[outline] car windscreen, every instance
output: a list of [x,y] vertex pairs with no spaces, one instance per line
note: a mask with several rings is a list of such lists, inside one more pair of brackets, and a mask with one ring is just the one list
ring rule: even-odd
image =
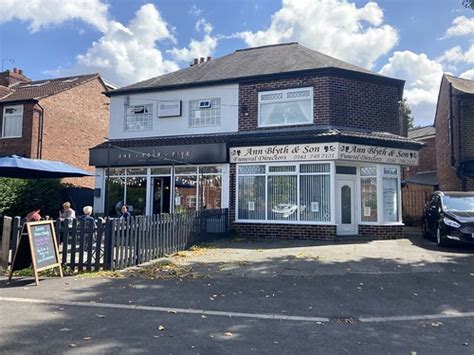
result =
[[447,211],[468,212],[474,212],[474,196],[443,196],[442,198],[443,206],[443,210]]

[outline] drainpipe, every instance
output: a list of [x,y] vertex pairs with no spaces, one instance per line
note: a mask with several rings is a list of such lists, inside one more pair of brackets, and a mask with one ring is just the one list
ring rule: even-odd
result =
[[34,111],[39,113],[38,132],[37,149],[37,153],[36,155],[37,159],[41,159],[42,157],[43,140],[44,124],[44,109],[40,104],[39,102],[36,102],[35,105],[39,106],[40,110],[34,108]]
[[449,131],[451,146],[451,166],[455,166],[456,160],[454,154],[454,142],[453,137],[454,139],[453,128],[453,106],[452,99],[453,95],[452,90],[452,83],[449,83],[449,125],[450,129]]
[[457,101],[457,108],[458,130],[458,161],[459,159],[458,176],[460,177],[461,181],[461,187],[462,191],[467,191],[467,180],[465,175],[464,172],[463,164],[462,163],[464,159],[463,160],[462,151],[462,132],[461,128],[462,124],[461,117],[461,101],[459,98]]

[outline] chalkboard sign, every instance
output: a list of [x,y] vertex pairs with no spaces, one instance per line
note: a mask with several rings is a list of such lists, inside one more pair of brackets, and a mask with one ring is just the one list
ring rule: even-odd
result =
[[11,280],[13,272],[19,270],[32,266],[33,268],[36,284],[39,285],[38,271],[59,267],[60,276],[62,277],[62,269],[59,260],[59,255],[53,221],[41,221],[39,222],[31,222],[25,223],[15,255],[11,267],[9,280]]

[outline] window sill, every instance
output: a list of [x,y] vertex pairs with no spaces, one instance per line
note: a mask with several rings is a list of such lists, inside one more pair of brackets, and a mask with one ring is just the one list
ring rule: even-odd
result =
[[304,123],[293,123],[283,124],[265,125],[261,125],[259,122],[258,128],[275,128],[289,126],[303,126],[314,125],[314,122],[308,122]]
[[20,139],[23,137],[21,136],[13,136],[9,137],[0,137],[0,139]]
[[337,224],[330,222],[321,222],[299,221],[294,221],[266,220],[236,220],[233,222],[237,223],[246,224],[250,223],[253,224],[283,224],[288,225],[286,224],[297,225],[327,225],[334,226]]

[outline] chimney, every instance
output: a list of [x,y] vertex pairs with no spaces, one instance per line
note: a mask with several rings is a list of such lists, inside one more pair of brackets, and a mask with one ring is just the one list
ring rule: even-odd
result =
[[17,68],[13,68],[13,70],[7,70],[3,72],[0,72],[0,84],[1,86],[10,87],[18,83],[31,82],[31,79],[27,77],[23,74],[23,70]]
[[204,57],[200,57],[200,63],[204,63],[205,59]]
[[191,67],[198,64],[199,61],[198,58],[194,58],[192,63],[190,64],[190,68]]
[[209,56],[207,58],[207,62],[209,62],[212,58],[213,57]]

